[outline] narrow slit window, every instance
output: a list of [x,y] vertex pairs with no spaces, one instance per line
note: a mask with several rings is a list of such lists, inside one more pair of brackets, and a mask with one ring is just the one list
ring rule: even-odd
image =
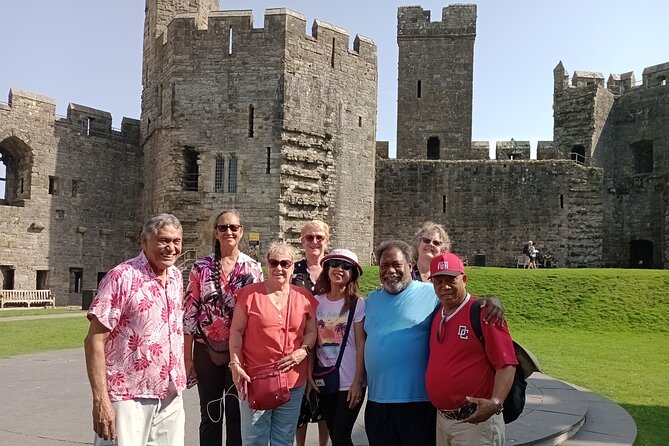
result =
[[417,80],[417,98],[421,98],[422,96],[422,84],[421,80]]
[[219,156],[216,158],[215,171],[215,177],[214,192],[224,192],[224,166],[225,162],[223,156]]
[[362,127],[362,117],[358,117],[358,127]]
[[228,38],[228,55],[232,55],[233,53],[233,27],[231,26],[229,27]]
[[266,174],[270,174],[271,168],[271,147],[267,147],[266,150]]
[[234,155],[229,158],[228,164],[228,193],[237,193],[237,159]]
[[559,197],[560,205],[560,209],[564,209],[564,195],[562,194],[561,193]]
[[184,191],[198,191],[199,170],[198,159],[198,152],[192,148],[186,147],[184,151],[184,166],[183,187]]
[[447,199],[446,195],[443,195],[442,198],[442,213],[446,213],[447,207]]
[[88,117],[85,122],[84,120],[84,125],[85,135],[90,136],[94,130],[93,129],[95,119],[90,117]]
[[253,105],[249,105],[248,124],[248,137],[254,137],[254,107]]
[[331,59],[330,64],[331,62],[331,68],[335,68],[335,46],[336,40],[334,37],[332,40]]

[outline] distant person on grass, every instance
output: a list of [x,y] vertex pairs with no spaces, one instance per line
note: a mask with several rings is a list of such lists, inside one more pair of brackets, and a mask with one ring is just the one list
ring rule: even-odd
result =
[[[443,253],[432,260],[430,277],[434,286],[434,290],[442,305],[432,321],[431,327],[429,361],[427,367],[426,380],[427,392],[432,403],[437,409],[437,446],[471,445],[484,446],[502,446],[505,441],[505,432],[502,405],[513,383],[517,361],[511,337],[506,324],[481,324],[485,346],[474,334],[470,318],[470,308],[476,299],[466,291],[467,278],[462,261],[453,253]],[[487,309],[483,309],[480,315],[485,316]]]
[[142,252],[136,257],[113,268],[102,281],[88,313],[90,325],[84,344],[87,370],[93,396],[93,428],[96,434],[94,445],[141,446],[145,445],[184,446],[184,425],[185,417],[181,394],[186,385],[186,378],[183,357],[183,312],[182,307],[183,285],[181,273],[174,265],[182,249],[182,226],[178,219],[169,213],[147,219],[142,232]]

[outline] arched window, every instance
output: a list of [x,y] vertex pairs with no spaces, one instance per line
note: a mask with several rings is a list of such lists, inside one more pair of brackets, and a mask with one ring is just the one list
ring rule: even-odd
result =
[[30,187],[32,167],[32,159],[30,148],[22,141],[15,137],[10,137],[0,142],[0,204],[5,205],[22,205],[21,201],[30,198]]
[[436,160],[440,159],[440,141],[438,137],[434,136],[428,138],[427,143],[427,160]]

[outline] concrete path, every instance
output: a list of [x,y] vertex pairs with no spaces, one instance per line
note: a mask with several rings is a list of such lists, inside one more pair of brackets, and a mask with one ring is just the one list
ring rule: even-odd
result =
[[[0,359],[0,446],[44,446],[87,445],[92,443],[91,396],[85,370],[83,348],[25,355]],[[530,380],[526,410],[517,421],[507,426],[507,445],[548,445],[561,444],[575,446],[631,445],[636,437],[636,427],[630,416],[618,405],[590,392],[540,374],[535,374]],[[196,446],[199,415],[197,392],[193,389],[185,392],[186,420],[186,446]],[[362,414],[354,430],[353,438],[355,445],[367,445]],[[308,445],[317,445],[317,427],[312,425],[308,432]]]

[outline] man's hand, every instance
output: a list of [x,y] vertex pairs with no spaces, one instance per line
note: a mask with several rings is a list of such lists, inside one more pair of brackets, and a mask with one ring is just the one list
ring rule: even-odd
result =
[[98,436],[105,440],[113,440],[116,438],[115,423],[115,412],[108,397],[93,402],[93,429]]
[[500,301],[498,297],[494,296],[489,297],[480,297],[481,302],[481,308],[487,308],[487,310],[484,314],[484,323],[496,325],[504,323],[504,310]]
[[475,424],[486,421],[497,412],[498,406],[492,401],[488,399],[469,397],[466,398],[468,402],[476,403],[476,410],[471,416],[461,421],[464,422]]

